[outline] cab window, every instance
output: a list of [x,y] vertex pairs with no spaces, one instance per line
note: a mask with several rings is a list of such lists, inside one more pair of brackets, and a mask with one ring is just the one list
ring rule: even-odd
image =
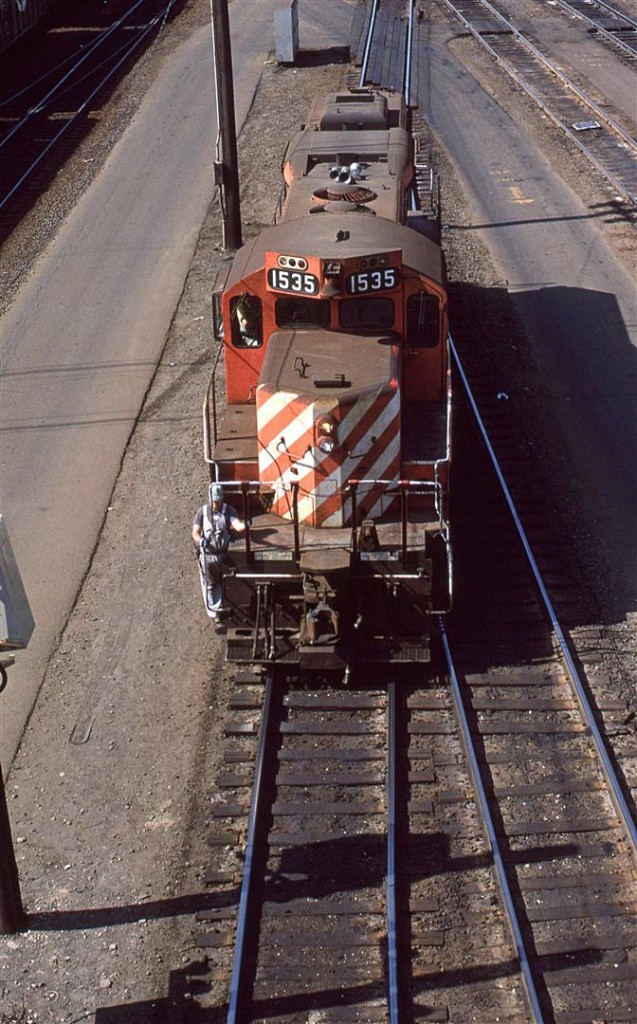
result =
[[256,296],[246,293],[242,295],[231,299],[230,306],[232,344],[239,348],[257,348],[262,346],[263,342],[262,315],[262,307],[261,300]]
[[385,298],[365,297],[350,299],[342,299],[339,304],[339,317],[341,327],[353,329],[362,328],[386,329],[394,326],[394,305],[393,300]]
[[276,299],[275,307],[275,317],[277,326],[281,328],[328,328],[330,321],[330,307],[329,300],[313,299],[295,296]]
[[423,291],[408,297],[407,302],[406,344],[409,349],[424,348],[432,348],[439,344],[440,336],[440,314],[438,298]]

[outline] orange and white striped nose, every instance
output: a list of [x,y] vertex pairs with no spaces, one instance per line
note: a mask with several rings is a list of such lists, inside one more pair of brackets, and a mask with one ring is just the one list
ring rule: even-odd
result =
[[[288,519],[292,519],[292,484],[298,484],[298,522],[311,526],[348,526],[351,519],[351,507],[346,490],[347,483],[352,478],[369,480],[398,478],[400,466],[400,395],[394,380],[346,401],[334,396],[316,399],[307,394],[273,390],[272,385],[264,384],[257,388],[257,420],[259,440],[259,473],[261,482],[273,490],[275,495],[272,512]],[[358,506],[362,514],[373,517],[383,512],[383,488],[367,484],[358,489]]]

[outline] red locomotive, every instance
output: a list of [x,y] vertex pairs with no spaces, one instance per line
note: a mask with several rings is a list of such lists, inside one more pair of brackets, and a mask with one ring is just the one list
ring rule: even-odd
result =
[[[303,130],[290,143],[283,162],[284,194],[275,223],[243,246],[214,288],[213,315],[215,334],[222,339],[205,407],[206,456],[232,503],[253,522],[233,551],[234,568],[224,581],[228,614],[228,658],[241,661],[279,660],[326,670],[366,662],[428,661],[431,614],[449,610],[451,568],[447,507],[450,460],[450,387],[445,269],[436,222],[411,206],[416,170],[414,147],[402,96],[355,88],[317,101]],[[219,416],[217,370],[222,352],[225,366],[225,407]]]

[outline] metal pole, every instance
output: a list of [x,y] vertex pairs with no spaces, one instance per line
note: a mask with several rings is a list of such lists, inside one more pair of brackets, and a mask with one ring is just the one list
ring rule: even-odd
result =
[[300,560],[300,542],[299,529],[298,506],[298,496],[299,486],[298,482],[292,482],[292,507],[293,519],[295,562],[298,564]]
[[248,494],[249,485],[243,481],[242,486],[243,512],[243,518],[245,525],[245,541],[246,563],[248,566],[252,564],[251,547],[249,507]]
[[227,249],[239,249],[242,243],[237,144],[234,105],[232,62],[228,9],[228,0],[212,0],[212,13],[215,65],[221,140],[221,173],[222,209],[224,225],[224,244]]
[[401,560],[404,568],[407,562],[407,536],[408,514],[408,484],[401,482]]
[[0,934],[12,934],[24,927],[25,923],[25,914],[21,897],[18,872],[14,851],[2,772],[0,767]]
[[396,684],[392,680],[388,687],[388,733],[387,778],[388,825],[387,830],[387,872],[386,889],[387,907],[386,912],[388,947],[388,987],[390,1024],[396,1024],[400,1021],[399,1006],[399,990],[397,927],[397,904],[396,895],[397,879],[396,862],[397,842],[396,805],[397,795],[396,690]]

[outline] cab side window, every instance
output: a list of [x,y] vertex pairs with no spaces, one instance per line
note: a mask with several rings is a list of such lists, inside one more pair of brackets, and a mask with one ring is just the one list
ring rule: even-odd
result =
[[406,347],[411,349],[436,347],[440,339],[440,312],[438,298],[423,291],[409,296],[407,300],[406,337]]
[[231,299],[230,305],[232,345],[239,348],[260,348],[263,344],[262,309],[261,299],[245,292],[243,295]]

